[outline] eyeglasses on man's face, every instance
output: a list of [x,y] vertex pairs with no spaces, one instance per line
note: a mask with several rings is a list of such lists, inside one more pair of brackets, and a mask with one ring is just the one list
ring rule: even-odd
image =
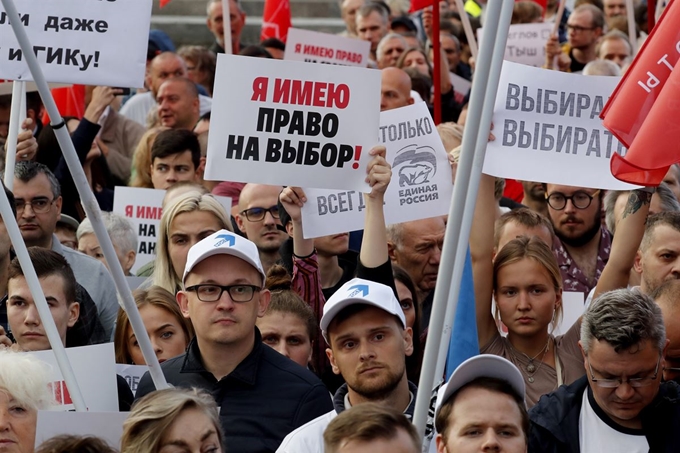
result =
[[267,212],[271,214],[274,219],[280,219],[279,207],[275,205],[269,208],[256,207],[245,210],[240,213],[245,216],[248,221],[255,222],[263,220]]
[[595,378],[589,358],[587,361],[591,379],[593,383],[602,388],[614,389],[617,388],[625,382],[633,388],[639,388],[649,386],[656,382],[658,375],[661,358],[661,356],[659,356],[653,375],[644,377],[621,379],[623,378],[608,378],[610,379]]
[[549,206],[555,210],[561,210],[565,209],[568,200],[571,200],[575,208],[580,209],[587,209],[591,204],[593,199],[599,194],[600,190],[595,191],[592,195],[584,191],[580,191],[580,190],[569,196],[559,192],[554,192],[549,195],[546,192],[545,197]]
[[34,213],[46,213],[50,211],[52,204],[57,198],[50,199],[46,197],[36,197],[31,200],[27,201],[20,198],[15,199],[15,205],[18,213],[22,213],[25,209],[26,206],[30,206]]
[[243,284],[226,286],[213,284],[201,284],[188,287],[184,290],[190,292],[195,292],[199,300],[205,302],[216,302],[221,298],[224,291],[227,291],[232,301],[243,303],[251,301],[253,299],[255,292],[259,292],[263,288],[253,285],[247,285]]
[[573,31],[579,33],[581,33],[587,31],[591,31],[595,29],[595,27],[586,27],[575,25],[573,25],[567,24],[567,28],[569,31]]

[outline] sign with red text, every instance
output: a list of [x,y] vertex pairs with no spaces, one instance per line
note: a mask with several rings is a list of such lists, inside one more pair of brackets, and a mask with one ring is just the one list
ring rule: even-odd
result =
[[[112,86],[142,87],[144,83],[152,0],[110,0],[104,1],[82,0],[22,0],[15,3],[35,54],[48,82],[71,83]],[[0,78],[26,81],[33,80],[10,24],[10,19],[0,4]]]
[[[425,103],[418,103],[409,106],[382,112],[378,136],[380,143],[387,147],[386,159],[392,168],[392,179],[385,194],[384,205],[385,220],[387,224],[393,224],[448,214],[453,187],[451,169],[444,147]],[[361,192],[352,190],[341,191],[322,189],[304,189],[308,201],[302,209],[303,232],[305,239],[364,229],[364,196]]]
[[[162,206],[166,190],[117,186],[114,190],[114,199],[113,212],[123,216],[131,222],[138,234],[138,245],[135,263],[131,270],[133,274],[149,263],[155,260],[157,239],[160,229],[160,222],[163,211]],[[228,215],[231,209],[231,198],[215,196]]]
[[209,138],[205,179],[212,180],[260,183],[274,185],[292,185],[365,191],[368,187],[365,178],[366,163],[371,159],[367,152],[376,142],[379,118],[381,72],[362,68],[324,65],[311,65],[298,62],[254,58],[219,54],[218,58],[212,115],[211,120],[220,127],[212,127]]
[[340,36],[301,29],[289,28],[284,60],[352,66],[366,67],[369,58],[370,42],[357,39],[347,38]]
[[[545,64],[546,58],[545,47],[554,27],[553,23],[540,22],[542,23],[518,24],[514,24],[510,26],[505,52],[504,59],[505,60],[530,66],[541,67]],[[477,30],[479,44],[481,48],[482,27]]]
[[608,97],[620,80],[615,77],[586,76],[536,68],[507,61],[503,64],[493,118],[495,140],[488,143],[483,172],[497,177],[601,189],[628,190],[633,187],[614,178],[610,170],[610,160],[614,153],[625,154],[625,148],[603,125],[599,117]]
[[129,414],[128,412],[66,412],[38,411],[35,446],[36,448],[45,441],[55,436],[63,435],[86,436],[95,436],[103,440],[117,451],[120,449],[120,441],[123,431],[123,424]]
[[[96,345],[80,347],[66,348],[66,354],[71,365],[88,410],[98,412],[118,412],[118,400],[114,347],[113,342]],[[51,377],[49,385],[56,404],[52,409],[63,411],[75,410],[70,394],[59,368],[54,353],[50,350],[27,353],[51,366]]]

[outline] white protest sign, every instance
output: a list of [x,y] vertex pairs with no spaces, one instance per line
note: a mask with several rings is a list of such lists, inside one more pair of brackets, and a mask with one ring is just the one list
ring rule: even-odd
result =
[[149,369],[149,367],[145,365],[136,365],[120,364],[116,364],[116,370],[117,374],[121,376],[125,379],[134,396],[141,378]]
[[495,140],[488,143],[483,172],[498,177],[529,181],[614,190],[628,190],[633,187],[614,178],[610,170],[610,158],[614,152],[625,153],[625,148],[603,125],[599,115],[619,79],[614,77],[586,76],[536,68],[506,61],[503,66],[493,116]]
[[562,310],[563,312],[561,321],[553,332],[553,335],[557,336],[565,334],[583,314],[586,308],[584,302],[584,293],[578,292],[568,292],[564,291],[562,295]]
[[[546,62],[545,46],[552,32],[554,24],[542,22],[543,23],[515,24],[510,26],[505,52],[504,60],[536,67],[542,67]],[[482,28],[477,30],[478,36],[478,41],[481,47]]]
[[465,97],[471,89],[471,82],[464,78],[456,74],[449,72],[449,77],[454,90],[454,95],[456,102],[462,105],[465,103]]
[[[379,141],[387,147],[386,159],[392,167],[392,179],[385,195],[384,213],[387,225],[448,214],[452,192],[451,170],[446,153],[425,103],[418,103],[407,107],[382,112],[380,116]],[[304,189],[308,200],[302,209],[303,230],[306,238],[316,237],[363,229],[364,219],[364,206],[363,195],[356,191],[342,191],[322,189]]]
[[37,420],[35,444],[36,448],[45,441],[55,436],[62,435],[89,436],[96,436],[106,441],[109,446],[119,449],[123,430],[123,424],[129,414],[128,412],[63,412],[39,411]]
[[209,138],[205,179],[213,180],[260,183],[276,185],[290,185],[365,191],[369,188],[365,180],[365,167],[370,158],[368,151],[375,143],[375,134],[379,124],[380,71],[361,68],[325,65],[313,65],[297,62],[245,57],[219,54],[218,58],[212,117],[212,121],[220,126],[212,129]]
[[289,28],[288,33],[284,60],[352,66],[366,67],[369,58],[370,46],[370,41],[361,40],[296,28]]
[[[66,352],[87,407],[88,411],[103,412],[117,412],[119,407],[118,402],[117,383],[113,342],[104,344],[80,347],[67,348]],[[27,353],[51,366],[51,381],[49,385],[57,405],[52,409],[68,411],[75,409],[65,382],[62,376],[54,354],[51,350]]]
[[[160,221],[162,214],[162,204],[165,194],[165,190],[116,186],[114,190],[114,199],[113,212],[126,217],[133,225],[138,234],[138,246],[136,260],[130,272],[135,273],[142,267],[150,262],[155,260],[156,244],[160,229]],[[231,198],[227,197],[215,196],[214,198],[220,202],[228,214],[231,209]]]
[[[152,4],[152,0],[22,0],[15,3],[47,82],[71,83],[112,86],[143,87]],[[10,24],[8,16],[0,4],[0,78],[27,81],[32,78]]]

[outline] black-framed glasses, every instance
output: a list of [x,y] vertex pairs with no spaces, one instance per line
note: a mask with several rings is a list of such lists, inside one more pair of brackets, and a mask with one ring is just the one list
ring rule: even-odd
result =
[[568,200],[571,200],[574,206],[578,209],[587,209],[591,204],[593,199],[599,194],[600,190],[599,189],[592,194],[592,195],[584,191],[576,191],[571,196],[567,196],[559,192],[554,192],[549,195],[546,192],[545,197],[549,206],[555,210],[561,210],[565,209]]
[[46,197],[36,197],[29,201],[24,200],[19,198],[15,199],[15,205],[18,213],[23,212],[26,206],[30,206],[34,213],[46,213],[50,211],[52,203],[56,200],[56,198],[50,199]]
[[255,222],[263,220],[267,212],[271,214],[274,219],[280,219],[279,207],[275,205],[269,208],[256,207],[245,210],[240,213],[246,216],[248,221]]
[[588,366],[592,382],[599,386],[599,387],[612,389],[617,388],[625,382],[633,388],[639,388],[648,386],[652,384],[657,380],[661,358],[660,354],[653,375],[651,376],[636,378],[629,378],[624,381],[622,378],[610,379],[595,379],[593,371],[589,359],[588,360]]
[[243,303],[251,301],[253,299],[255,292],[259,292],[263,288],[253,285],[246,285],[242,284],[225,286],[212,284],[200,284],[185,288],[185,291],[195,292],[199,300],[205,302],[214,302],[220,299],[224,291],[227,291],[231,299],[235,302],[239,302]]
[[568,30],[572,30],[580,33],[586,31],[591,31],[595,29],[597,27],[584,27],[576,25],[571,25],[567,24],[567,28]]

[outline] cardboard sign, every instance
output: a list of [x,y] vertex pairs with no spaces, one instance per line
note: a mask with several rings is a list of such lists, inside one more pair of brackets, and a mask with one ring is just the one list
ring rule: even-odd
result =
[[[103,1],[81,0],[22,0],[15,3],[31,44],[48,82],[70,83],[111,86],[143,87],[152,4],[152,0],[111,0]],[[10,24],[10,19],[0,4],[0,78],[27,81],[32,78]]]
[[616,77],[586,76],[536,68],[506,61],[503,66],[493,116],[495,141],[489,142],[483,169],[484,173],[498,177],[582,187],[618,190],[629,190],[634,187],[613,178],[610,169],[610,159],[614,153],[625,154],[625,148],[603,125],[599,115],[610,94],[618,82]]
[[120,364],[116,364],[116,370],[117,374],[121,376],[125,379],[134,396],[141,378],[149,369],[149,367],[145,365],[136,365]]
[[[123,216],[130,220],[138,233],[138,249],[135,263],[131,270],[133,274],[145,265],[155,259],[156,244],[160,229],[160,221],[162,214],[162,204],[165,194],[165,190],[116,186],[114,190],[114,201],[113,212]],[[231,197],[213,197],[221,203],[228,215],[231,209]]]
[[[80,347],[67,348],[66,352],[87,407],[88,411],[103,412],[117,412],[119,407],[118,400],[114,347],[113,342],[104,344]],[[50,385],[56,404],[53,409],[64,411],[75,410],[70,394],[59,368],[54,353],[50,350],[27,353],[51,366],[52,373]]]
[[45,441],[55,436],[61,435],[94,436],[101,438],[118,451],[123,431],[123,424],[130,413],[124,412],[65,412],[39,411],[37,420],[35,448]]
[[[542,67],[545,63],[546,59],[545,46],[552,32],[554,24],[542,22],[543,23],[515,24],[510,26],[505,52],[504,60],[535,67]],[[478,38],[481,47],[482,28],[477,30]]]
[[366,67],[369,58],[370,42],[357,39],[346,38],[341,36],[294,28],[289,28],[284,60],[331,64],[349,66]]
[[[384,209],[386,224],[393,224],[448,214],[452,191],[451,168],[444,148],[425,103],[418,103],[410,106],[383,112],[380,116],[379,141],[387,147],[386,159],[392,167],[392,179],[386,192]],[[363,229],[365,207],[362,193],[355,191],[341,191],[318,189],[304,189],[308,200],[301,211],[305,239]]]
[[212,129],[209,138],[205,179],[365,191],[368,187],[365,178],[366,163],[371,159],[367,152],[376,143],[375,136],[379,121],[380,71],[360,68],[310,64],[219,54],[218,58],[212,118],[220,127]]

